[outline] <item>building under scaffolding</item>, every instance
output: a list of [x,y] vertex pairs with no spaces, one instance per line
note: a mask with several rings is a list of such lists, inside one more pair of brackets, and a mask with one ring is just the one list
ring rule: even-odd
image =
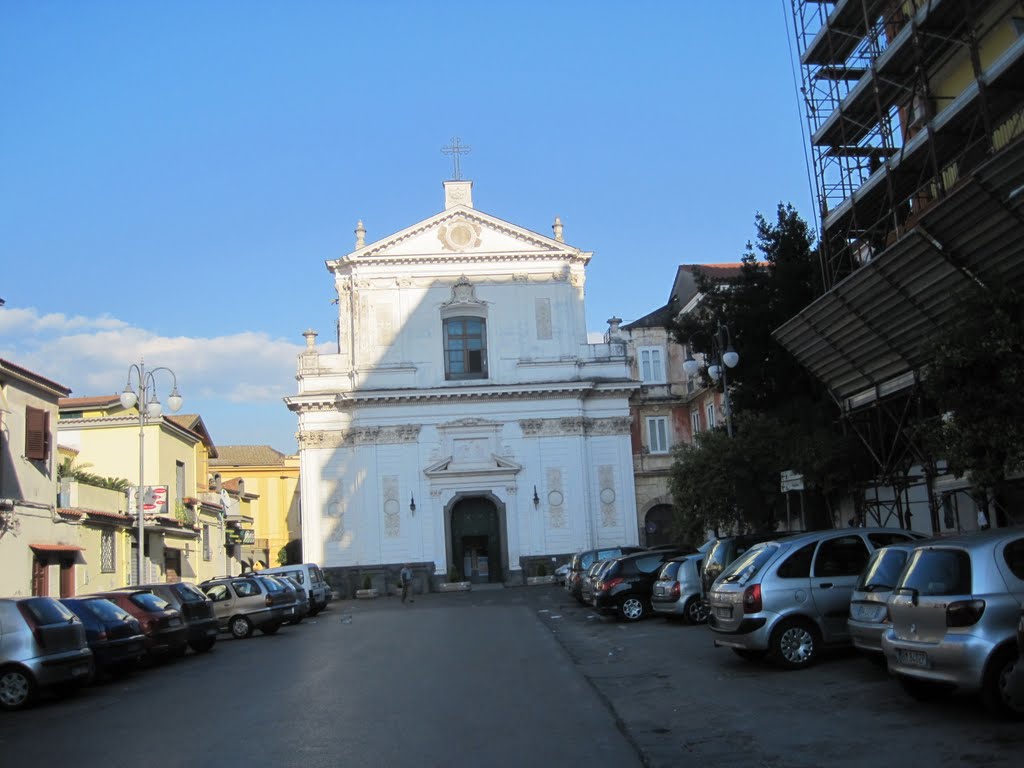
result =
[[856,430],[874,457],[877,474],[867,485],[864,515],[872,524],[898,524],[928,531],[969,530],[980,524],[964,480],[941,475],[942,462],[928,461],[909,427],[920,414],[920,378],[929,342],[969,286],[1024,288],[1024,4],[1021,0],[838,0],[792,0],[790,18],[799,55],[811,162],[819,205],[821,262],[826,294],[775,332],[776,338],[827,386],[850,427]]

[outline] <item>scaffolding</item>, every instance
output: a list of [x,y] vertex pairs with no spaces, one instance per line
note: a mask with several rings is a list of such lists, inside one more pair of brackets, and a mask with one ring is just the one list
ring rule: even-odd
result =
[[846,427],[857,434],[872,456],[875,476],[864,483],[858,513],[871,524],[910,527],[912,496],[925,496],[933,532],[945,527],[946,518],[960,520],[957,494],[934,490],[943,465],[929,457],[914,429],[928,409],[919,383],[930,340],[967,286],[1024,288],[1024,112],[1024,0],[791,0],[791,23],[799,60],[802,98],[809,139],[809,158],[821,222],[819,242],[824,296],[775,332],[775,338],[826,384],[841,409]]
[[792,0],[792,21],[802,73],[801,93],[810,136],[810,157],[822,227],[820,246],[826,291],[887,248],[912,228],[923,211],[945,196],[980,163],[1024,132],[1021,84],[1024,80],[1024,7],[1019,0],[843,0]]

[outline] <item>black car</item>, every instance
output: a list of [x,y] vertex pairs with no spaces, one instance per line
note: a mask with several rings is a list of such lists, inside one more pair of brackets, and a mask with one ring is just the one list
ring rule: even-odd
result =
[[635,546],[612,546],[602,548],[592,549],[576,553],[570,561],[565,583],[566,591],[580,602],[584,602],[582,595],[582,579],[587,570],[596,562],[613,558],[628,554],[645,551],[643,547]]
[[108,600],[101,598],[64,598],[60,601],[80,619],[85,629],[87,642],[92,651],[96,670],[101,673],[112,674],[122,674],[132,671],[146,655],[145,636],[138,620]]
[[626,621],[637,621],[652,613],[651,600],[653,585],[662,563],[693,550],[689,546],[676,549],[665,549],[654,551],[646,551],[616,558],[601,572],[600,579],[593,587],[593,605],[600,613],[613,614]]
[[194,584],[187,582],[175,582],[171,583],[157,583],[128,588],[132,590],[145,589],[162,599],[179,612],[188,629],[188,645],[196,653],[208,652],[216,642],[219,628],[212,601]]

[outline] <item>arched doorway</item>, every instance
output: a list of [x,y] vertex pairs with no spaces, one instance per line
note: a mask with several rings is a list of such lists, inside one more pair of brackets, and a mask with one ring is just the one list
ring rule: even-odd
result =
[[502,546],[500,520],[497,508],[493,501],[484,497],[469,497],[460,500],[452,507],[450,529],[451,533],[450,548],[453,563],[461,578],[476,583],[501,582],[503,578],[502,571]]
[[645,535],[645,542],[647,547],[674,543],[670,531],[672,520],[672,506],[667,504],[660,504],[651,508],[646,514],[644,527]]

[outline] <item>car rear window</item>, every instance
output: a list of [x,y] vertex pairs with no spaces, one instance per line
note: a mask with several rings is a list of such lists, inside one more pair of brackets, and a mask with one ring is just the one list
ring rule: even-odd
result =
[[35,597],[21,601],[21,606],[29,612],[35,622],[39,625],[66,623],[76,618],[73,612],[55,599],[47,597]]
[[780,566],[777,573],[780,578],[809,578],[811,565],[817,542],[813,542],[804,546],[786,558],[786,559]]
[[170,608],[169,603],[149,592],[134,593],[130,598],[131,602],[143,609],[149,611],[159,612]]
[[86,609],[99,618],[107,620],[118,620],[123,621],[131,618],[129,614],[113,603],[105,599],[89,599],[80,602]]
[[748,581],[776,554],[780,545],[776,543],[757,544],[735,560],[724,570],[718,579],[724,583],[733,583],[744,584]]
[[233,581],[232,584],[234,591],[238,597],[247,597],[261,594],[262,589],[252,580],[246,578],[241,580]]
[[1019,579],[1024,580],[1024,538],[1008,543],[1004,549],[1004,558],[1010,571]]
[[285,588],[283,584],[272,577],[264,578],[264,582],[269,592],[277,592],[284,591]]
[[633,561],[637,570],[642,573],[650,574],[657,570],[664,561],[663,556],[659,554],[639,557]]
[[868,563],[857,582],[855,587],[856,591],[891,591],[895,586],[901,571],[909,554],[907,550],[883,548],[873,553]]
[[663,565],[658,575],[658,579],[663,581],[676,580],[681,563],[673,561],[669,561]]
[[881,547],[896,543],[906,543],[914,540],[916,537],[906,532],[877,532],[868,534],[868,538],[875,547]]
[[184,602],[205,602],[207,598],[200,590],[190,583],[183,582],[179,582],[171,586],[172,591]]
[[967,552],[959,549],[935,548],[918,549],[912,554],[899,582],[896,586],[901,589],[914,590],[919,595],[964,595],[971,594],[972,579],[970,558]]

